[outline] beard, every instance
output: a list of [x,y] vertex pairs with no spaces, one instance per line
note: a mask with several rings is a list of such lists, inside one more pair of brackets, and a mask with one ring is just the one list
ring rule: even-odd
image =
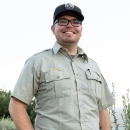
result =
[[56,39],[61,43],[65,43],[63,44],[67,43],[66,44],[78,43],[78,42],[80,38],[77,37],[77,38],[70,36],[64,36],[59,39]]
[[72,44],[70,43],[74,43],[77,42],[73,39],[65,38],[67,39],[63,39],[62,42],[65,43]]

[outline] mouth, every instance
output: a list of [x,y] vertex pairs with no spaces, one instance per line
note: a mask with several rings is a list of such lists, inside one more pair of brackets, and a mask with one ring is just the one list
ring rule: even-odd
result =
[[62,33],[71,34],[75,34],[75,32],[70,31],[66,31]]

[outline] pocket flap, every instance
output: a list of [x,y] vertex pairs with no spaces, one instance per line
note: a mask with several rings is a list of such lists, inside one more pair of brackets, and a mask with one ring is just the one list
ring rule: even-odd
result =
[[86,71],[87,79],[91,80],[95,80],[99,82],[101,82],[101,80],[100,76],[97,72],[93,71],[90,71],[89,69]]
[[45,81],[47,82],[59,80],[66,79],[70,78],[70,76],[69,72],[62,70],[58,70],[60,71],[50,71],[45,73]]

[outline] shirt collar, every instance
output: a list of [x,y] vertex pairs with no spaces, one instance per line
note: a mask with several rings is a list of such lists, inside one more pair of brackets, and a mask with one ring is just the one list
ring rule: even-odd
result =
[[[54,54],[57,54],[60,49],[63,48],[59,43],[55,42],[54,47],[53,45],[53,50]],[[88,60],[88,58],[85,52],[79,47],[78,48],[78,55],[81,55],[87,62]]]
[[54,54],[58,54],[57,53],[60,49],[61,47],[62,49],[62,46],[56,42],[55,43],[53,47],[53,50]]
[[88,57],[82,48],[78,47],[78,54],[81,55],[88,63]]

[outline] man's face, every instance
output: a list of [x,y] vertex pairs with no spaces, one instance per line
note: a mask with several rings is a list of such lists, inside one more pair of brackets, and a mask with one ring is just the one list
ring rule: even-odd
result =
[[[51,27],[53,34],[55,34],[55,36],[57,40],[58,43],[62,45],[68,44],[72,44],[72,43],[77,45],[78,42],[81,36],[82,30],[82,26],[77,27],[73,27],[70,21],[67,26],[61,26],[57,23]],[[60,19],[75,20],[76,20],[76,17],[67,15],[64,15],[59,18]]]

